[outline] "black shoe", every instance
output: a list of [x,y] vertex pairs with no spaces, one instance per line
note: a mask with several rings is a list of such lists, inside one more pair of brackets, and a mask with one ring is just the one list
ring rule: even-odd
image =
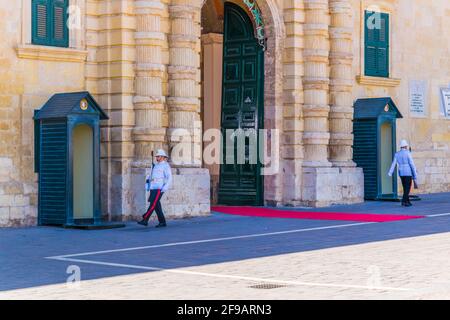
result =
[[166,227],[167,226],[166,223],[160,223],[154,227],[157,227],[155,228]]
[[404,205],[407,207],[409,207],[413,205],[409,202]]
[[148,226],[148,221],[144,220],[142,220],[138,222],[137,223],[144,226]]
[[401,206],[406,206],[406,204],[407,203],[403,202],[402,201]]

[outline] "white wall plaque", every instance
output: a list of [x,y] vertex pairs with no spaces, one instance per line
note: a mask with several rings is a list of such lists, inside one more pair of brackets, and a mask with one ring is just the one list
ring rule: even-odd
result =
[[413,116],[426,116],[426,103],[427,95],[426,97],[427,87],[427,81],[410,81],[409,97],[410,105],[410,114]]
[[442,100],[444,105],[445,115],[448,117],[450,117],[450,88],[442,88],[441,90],[442,96]]

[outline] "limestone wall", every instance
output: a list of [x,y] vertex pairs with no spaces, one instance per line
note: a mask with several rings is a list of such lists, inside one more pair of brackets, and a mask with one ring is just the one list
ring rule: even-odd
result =
[[[352,0],[352,6],[355,14],[354,25],[354,50],[353,73],[357,79],[352,93],[355,99],[366,97],[392,97],[404,118],[397,121],[397,143],[402,139],[408,139],[413,150],[413,154],[419,173],[420,192],[425,193],[450,191],[450,119],[446,119],[441,113],[440,98],[440,88],[450,86],[450,12],[450,2],[446,0],[439,0],[431,2],[426,0],[400,0],[380,1]],[[383,12],[390,13],[390,57],[390,79],[386,81],[360,78],[363,74],[363,53],[362,49],[364,36],[362,26],[363,10],[372,4],[377,4]],[[409,104],[409,95],[410,81],[426,81],[426,111],[424,117],[418,117],[411,114]]]
[[[450,86],[450,4],[447,0],[261,0],[258,3],[266,26],[267,46],[265,54],[265,129],[278,130],[280,137],[279,155],[281,159],[279,172],[264,178],[265,203],[271,205],[322,205],[357,202],[362,198],[362,175],[352,161],[352,100],[369,97],[392,97],[405,118],[398,120],[397,138],[410,140],[420,177],[421,192],[449,191],[450,187],[450,121],[441,114],[439,88]],[[0,7],[0,200],[0,226],[34,225],[37,217],[37,176],[34,172],[34,151],[33,110],[40,108],[53,93],[86,90],[91,92],[110,116],[110,120],[102,124],[101,177],[103,211],[112,220],[132,219],[146,207],[142,185],[149,166],[151,149],[162,148],[168,150],[178,142],[177,131],[194,129],[194,120],[201,120],[200,37],[202,0],[69,0],[79,8],[79,26],[70,30],[70,49],[31,45],[31,0],[16,0]],[[391,79],[374,79],[363,76],[363,10],[374,4],[391,14]],[[200,166],[201,156],[174,169],[176,187],[164,198],[168,217],[185,217],[190,213],[207,214],[209,210],[209,172]],[[424,117],[414,117],[409,110],[409,87],[412,80],[426,81],[427,91],[427,109]],[[201,146],[198,133],[192,132],[197,149]],[[189,187],[194,188],[199,192],[189,192]]]
[[[74,31],[72,35],[71,49],[47,48],[39,46],[30,46],[31,40],[31,1],[19,0],[11,1],[0,7],[0,32],[1,36],[0,47],[0,226],[35,225],[37,216],[37,176],[34,172],[34,147],[33,110],[40,108],[54,92],[80,91],[85,89],[85,77],[84,62],[86,55],[84,48],[84,38],[80,32]],[[84,11],[84,6],[79,7]]]

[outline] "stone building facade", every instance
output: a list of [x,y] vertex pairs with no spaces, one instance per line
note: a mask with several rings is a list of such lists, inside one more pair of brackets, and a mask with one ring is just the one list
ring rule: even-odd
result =
[[[447,0],[260,0],[58,0],[68,11],[67,46],[35,44],[33,16],[39,14],[32,0],[8,1],[0,10],[0,226],[36,225],[38,196],[37,175],[34,171],[34,146],[33,111],[40,108],[54,93],[89,91],[111,118],[102,124],[101,170],[102,210],[112,221],[134,219],[145,210],[146,196],[143,184],[150,167],[151,151],[160,148],[171,152],[188,136],[192,152],[191,156],[173,166],[174,186],[163,199],[168,217],[184,217],[210,214],[210,204],[218,202],[220,165],[205,163],[202,152],[208,146],[202,139],[206,129],[221,127],[225,3],[232,3],[246,13],[255,30],[262,25],[264,35],[263,128],[280,139],[268,147],[277,154],[278,170],[264,176],[261,183],[262,204],[273,206],[323,206],[342,203],[356,203],[364,200],[364,171],[353,162],[353,103],[360,98],[392,97],[404,118],[397,121],[397,138],[410,140],[420,177],[421,193],[450,191],[450,124],[441,90],[450,86],[450,5]],[[366,12],[380,12],[389,16],[388,76],[367,76]],[[419,114],[411,112],[411,90],[419,81],[422,85],[424,107]]]

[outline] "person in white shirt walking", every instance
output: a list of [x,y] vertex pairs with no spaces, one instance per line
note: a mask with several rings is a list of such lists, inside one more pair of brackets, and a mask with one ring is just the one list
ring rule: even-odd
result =
[[403,190],[402,206],[408,207],[412,205],[409,198],[410,189],[411,191],[412,179],[417,186],[417,173],[415,165],[411,155],[411,153],[408,149],[408,143],[406,140],[402,140],[400,146],[401,150],[395,154],[391,167],[388,174],[390,176],[392,176],[396,165],[398,165],[398,172],[402,182]]
[[156,227],[166,227],[166,222],[160,201],[163,195],[170,187],[172,183],[172,177],[171,168],[167,161],[168,157],[164,150],[161,149],[157,151],[156,158],[157,163],[153,165],[150,178],[150,195],[148,200],[150,203],[149,207],[146,212],[142,217],[142,220],[138,222],[138,224],[146,226],[148,225],[148,222],[153,212],[156,211],[159,223]]

